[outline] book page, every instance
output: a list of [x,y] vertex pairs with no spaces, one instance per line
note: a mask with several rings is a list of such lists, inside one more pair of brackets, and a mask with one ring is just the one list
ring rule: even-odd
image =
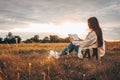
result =
[[71,38],[73,38],[73,40],[79,40],[79,38],[77,34],[69,34],[67,35]]

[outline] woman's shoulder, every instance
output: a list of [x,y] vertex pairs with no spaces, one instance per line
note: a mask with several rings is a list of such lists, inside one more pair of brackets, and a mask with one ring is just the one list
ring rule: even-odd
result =
[[94,39],[92,38],[97,39],[97,35],[96,35],[95,31],[91,31],[91,33],[90,31],[86,37],[86,39]]
[[93,30],[89,32],[88,35],[95,36],[96,35],[95,30],[94,32]]

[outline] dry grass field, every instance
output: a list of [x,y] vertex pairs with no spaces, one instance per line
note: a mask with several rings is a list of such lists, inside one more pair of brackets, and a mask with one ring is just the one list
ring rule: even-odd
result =
[[42,43],[20,44],[0,44],[0,80],[120,80],[120,42],[106,42],[106,52],[105,56],[100,60],[102,61],[90,60],[88,61],[87,59],[83,60],[81,60],[78,58],[76,56],[75,52],[73,52],[69,55],[62,56],[61,58],[57,60],[53,58],[48,59],[49,50],[53,49],[54,50],[59,51],[63,49],[69,43]]

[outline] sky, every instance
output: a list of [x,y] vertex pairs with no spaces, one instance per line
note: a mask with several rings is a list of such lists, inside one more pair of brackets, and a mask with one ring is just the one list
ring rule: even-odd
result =
[[0,0],[0,37],[6,37],[4,36],[8,34],[8,32],[12,32],[15,35],[20,35],[22,39],[23,38],[26,39],[35,35],[36,34],[43,37],[49,34],[58,34],[58,35],[66,37],[68,33],[75,33],[79,35],[81,37],[80,38],[84,39],[88,32],[87,20],[88,18],[93,16],[97,17],[98,20],[103,32],[104,39],[107,40],[120,40],[120,35],[119,37],[120,31],[120,0]]

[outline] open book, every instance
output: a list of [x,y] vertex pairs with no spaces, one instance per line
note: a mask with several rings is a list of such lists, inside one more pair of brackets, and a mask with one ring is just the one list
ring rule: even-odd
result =
[[67,35],[71,38],[74,38],[72,39],[76,41],[80,40],[77,34],[69,34]]

